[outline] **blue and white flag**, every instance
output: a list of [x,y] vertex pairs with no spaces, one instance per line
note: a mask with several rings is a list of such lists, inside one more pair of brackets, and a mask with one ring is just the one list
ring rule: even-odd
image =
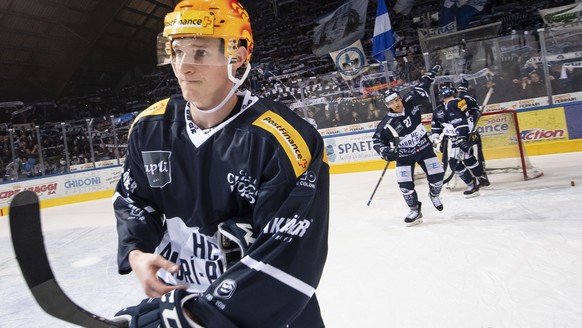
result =
[[356,77],[367,71],[368,69],[366,58],[360,39],[345,48],[330,53],[338,71],[345,80],[351,80]]
[[378,0],[378,4],[373,36],[373,46],[372,53],[373,57],[379,61],[383,61],[386,60],[385,55],[385,51],[390,50],[394,56],[394,38],[390,20],[387,8],[384,0]]
[[316,25],[314,29],[313,42],[313,54],[319,58],[333,51],[344,48],[363,37],[365,33],[365,25],[368,0],[349,0],[344,3],[337,9],[323,16],[319,17],[315,20]]
[[455,20],[459,29],[464,29],[469,27],[469,24],[473,16],[482,11],[488,0],[445,0],[443,3],[439,13],[439,26],[444,26]]

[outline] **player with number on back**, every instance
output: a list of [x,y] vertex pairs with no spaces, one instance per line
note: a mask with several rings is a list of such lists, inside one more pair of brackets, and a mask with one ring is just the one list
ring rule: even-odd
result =
[[[397,182],[407,205],[411,210],[404,220],[407,225],[414,225],[422,222],[421,203],[415,190],[414,175],[415,165],[418,163],[427,176],[429,184],[429,197],[434,205],[440,212],[444,207],[439,197],[442,187],[444,173],[442,164],[435,154],[425,128],[422,123],[421,110],[423,106],[429,99],[428,91],[435,77],[441,70],[440,65],[436,65],[425,74],[421,78],[417,86],[413,87],[411,91],[403,96],[393,90],[387,90],[384,95],[384,103],[389,109],[387,114],[379,124],[373,136],[373,146],[377,153],[386,161],[396,161]],[[400,140],[397,144],[394,140]]]
[[431,141],[437,150],[445,137],[452,144],[448,153],[449,165],[453,172],[468,186],[464,193],[467,198],[479,196],[479,185],[477,177],[483,176],[483,167],[477,157],[475,142],[473,139],[476,135],[471,133],[472,127],[469,122],[466,112],[468,107],[467,100],[455,97],[457,91],[451,85],[442,85],[439,92],[443,102],[433,110],[433,115],[431,125]]
[[[173,69],[183,93],[158,102],[140,114],[130,129],[127,156],[114,198],[119,239],[118,264],[120,274],[134,272],[150,299],[119,312],[117,317],[130,319],[132,327],[324,327],[315,293],[321,277],[327,254],[329,203],[329,169],[323,140],[317,130],[285,106],[238,90],[250,71],[249,62],[253,46],[250,18],[244,8],[235,0],[191,0],[181,2],[165,17],[163,33]],[[247,66],[238,76],[237,71]]]

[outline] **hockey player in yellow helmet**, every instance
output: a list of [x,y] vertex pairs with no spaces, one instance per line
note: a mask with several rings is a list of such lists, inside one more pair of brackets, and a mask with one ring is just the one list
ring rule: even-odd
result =
[[120,274],[134,273],[149,299],[118,312],[117,319],[130,321],[130,327],[324,327],[315,293],[326,261],[329,211],[329,170],[324,142],[317,130],[283,104],[258,97],[239,88],[248,75],[254,42],[248,12],[235,0],[190,0],[180,2],[165,18],[160,49],[166,51],[182,93],[157,102],[139,115],[131,126],[123,171],[113,199],[119,240],[118,253],[118,269]]
[[[211,113],[223,106],[242,84],[247,77],[251,69],[250,60],[254,44],[248,12],[237,1],[225,0],[190,0],[180,2],[175,8],[173,12],[167,14],[164,20],[164,27],[162,35],[168,44],[169,58],[183,93],[184,98],[206,113]],[[209,92],[208,88],[221,88],[224,92],[218,95],[222,101],[216,104],[216,99],[207,98]],[[228,81],[216,79],[221,70],[227,73]],[[241,78],[235,76],[236,71],[244,65],[246,67]],[[229,85],[229,81],[234,84]]]

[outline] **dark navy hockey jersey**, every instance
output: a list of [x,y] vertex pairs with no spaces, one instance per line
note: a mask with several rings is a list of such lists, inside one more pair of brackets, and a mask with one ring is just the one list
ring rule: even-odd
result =
[[454,98],[445,103],[442,103],[434,109],[431,125],[431,133],[436,134],[443,134],[454,141],[459,137],[463,137],[467,138],[472,128],[469,123],[466,112],[468,107],[466,99]]
[[120,274],[130,273],[128,254],[134,249],[157,253],[180,265],[181,270],[175,275],[160,271],[159,276],[168,283],[189,285],[189,291],[202,293],[195,306],[195,314],[209,327],[281,327],[292,322],[302,312],[309,301],[317,307],[314,294],[320,280],[327,254],[329,202],[329,170],[323,139],[310,124],[284,106],[245,92],[238,94],[240,110],[216,127],[205,130],[196,127],[190,119],[186,101],[179,96],[169,98],[152,105],[137,117],[130,131],[127,156],[114,198],[119,238],[118,264]]
[[415,155],[426,148],[432,146],[426,130],[422,123],[421,111],[424,105],[429,99],[428,91],[432,81],[426,77],[422,77],[419,85],[415,87],[402,98],[404,109],[402,113],[397,113],[389,111],[379,124],[373,136],[373,148],[380,154],[383,147],[388,147],[393,148],[397,138],[399,138],[398,149],[398,156],[399,160],[404,160]]

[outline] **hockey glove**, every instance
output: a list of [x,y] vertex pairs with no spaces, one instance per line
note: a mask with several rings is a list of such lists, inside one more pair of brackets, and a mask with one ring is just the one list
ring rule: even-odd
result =
[[387,161],[393,161],[397,160],[398,156],[398,152],[397,148],[383,147],[381,150],[381,158]]
[[437,65],[439,64],[435,65],[426,73],[422,76],[428,78],[432,81],[434,81],[435,77],[439,74],[442,69],[441,65]]
[[466,137],[459,137],[457,140],[457,144],[460,150],[464,153],[469,153],[471,146],[467,140]]
[[433,149],[434,147],[435,152],[441,152],[441,148],[443,139],[444,137],[444,132],[443,134],[439,134],[433,133],[435,134],[431,134],[430,139],[432,143]]
[[140,304],[123,309],[116,314],[113,320],[125,320],[130,321],[130,328],[155,328],[160,327],[164,328],[177,327],[188,327],[203,328],[203,326],[192,320],[183,310],[184,304],[188,301],[196,299],[199,295],[190,293],[182,289],[177,289],[165,294],[160,298],[152,298],[144,299]]

